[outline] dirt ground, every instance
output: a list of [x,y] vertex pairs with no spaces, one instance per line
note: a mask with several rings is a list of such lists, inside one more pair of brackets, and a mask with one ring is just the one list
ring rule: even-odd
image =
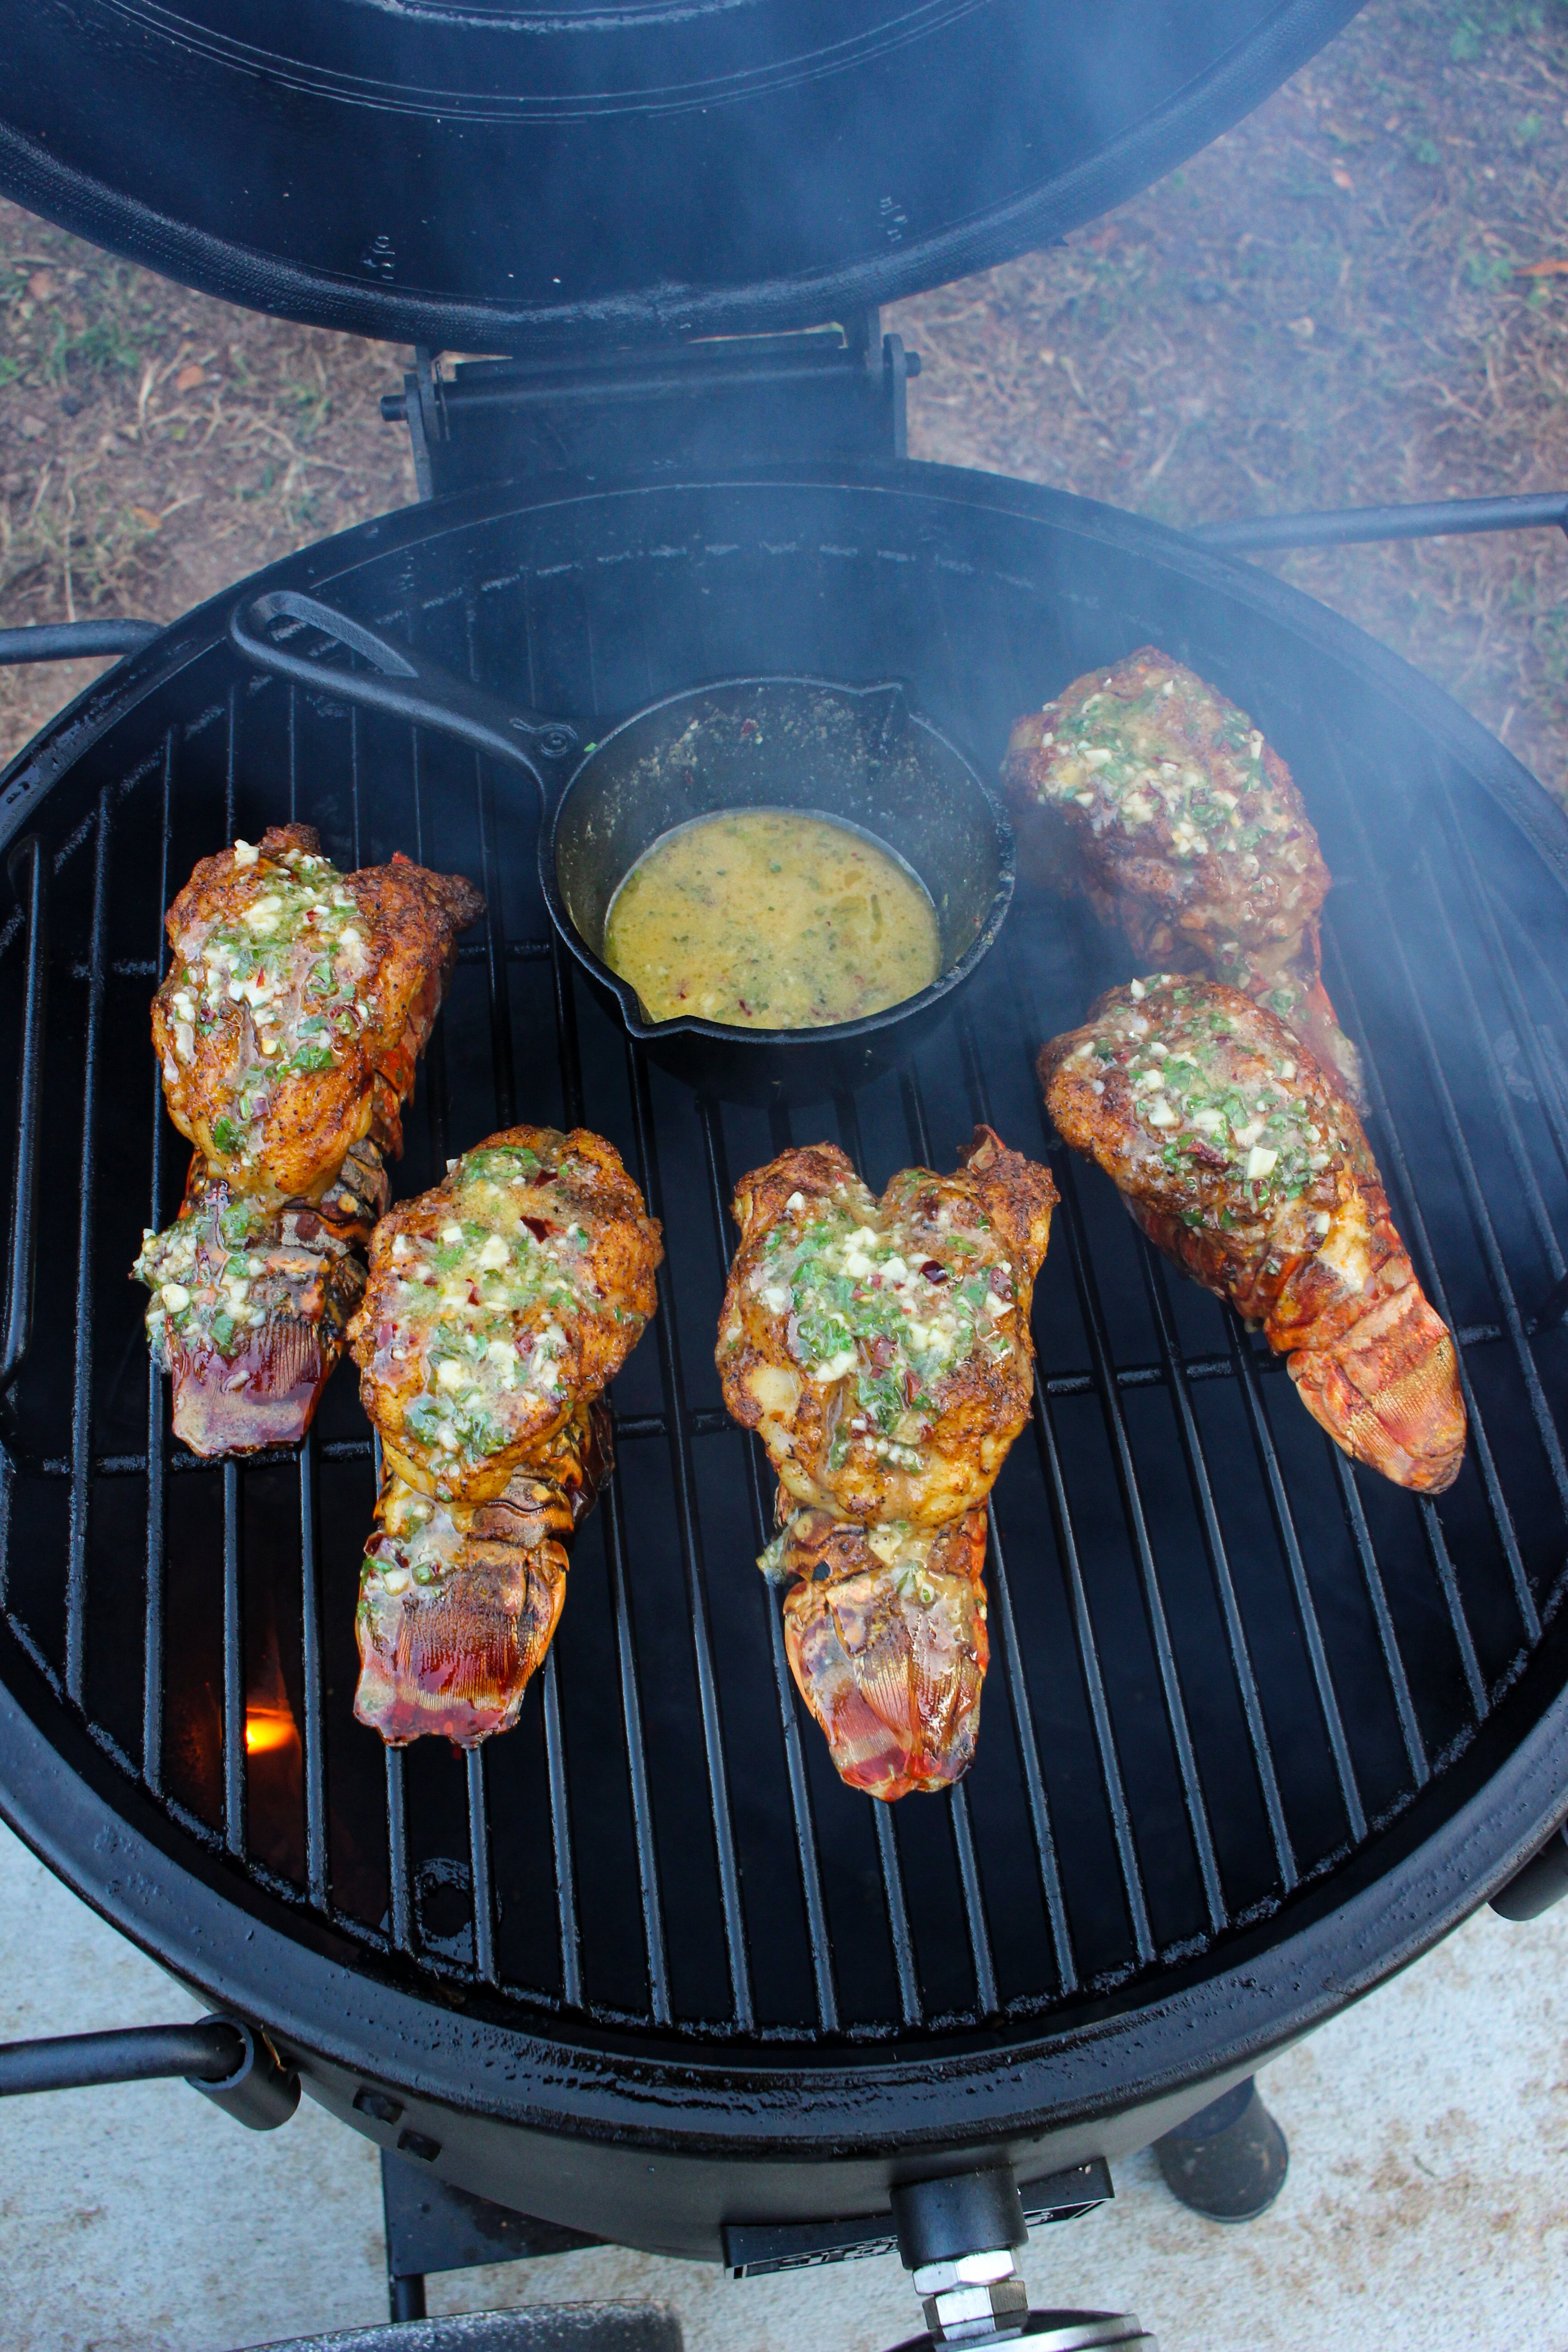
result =
[[[1257,114],[1144,195],[1058,247],[900,305],[885,318],[925,360],[910,395],[910,453],[1054,483],[1178,523],[1307,507],[1568,487],[1568,4],[1556,0],[1373,0],[1348,30]],[[0,624],[124,612],[164,619],[293,546],[414,497],[403,429],[384,425],[375,405],[408,363],[401,351],[256,318],[117,263],[10,206],[0,205]],[[1370,628],[1448,687],[1568,799],[1568,545],[1555,530],[1263,559]],[[0,671],[0,756],[8,755],[93,669]]]

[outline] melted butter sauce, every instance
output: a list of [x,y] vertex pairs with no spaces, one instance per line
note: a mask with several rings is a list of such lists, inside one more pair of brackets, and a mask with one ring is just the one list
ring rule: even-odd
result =
[[635,988],[650,1020],[695,1015],[731,1024],[772,1029],[812,1027],[854,1020],[907,999],[932,983],[941,971],[940,933],[932,901],[910,867],[868,835],[827,817],[783,809],[724,811],[677,828],[657,839],[623,879],[610,905],[605,933],[605,961]]

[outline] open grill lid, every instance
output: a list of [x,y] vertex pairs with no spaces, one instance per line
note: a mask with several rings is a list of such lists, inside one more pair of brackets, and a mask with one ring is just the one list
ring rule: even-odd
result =
[[1147,184],[1257,105],[1353,14],[1357,0],[278,0],[259,16],[243,0],[45,0],[10,15],[0,108],[0,187],[32,210],[186,284],[282,316],[449,350],[508,351],[791,328],[838,318],[984,267],[1060,235]]

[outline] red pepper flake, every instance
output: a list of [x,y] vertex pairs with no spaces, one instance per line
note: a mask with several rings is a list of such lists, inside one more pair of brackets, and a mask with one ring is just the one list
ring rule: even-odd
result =
[[520,1221],[525,1226],[537,1241],[542,1243],[558,1229],[546,1220],[524,1214]]
[[933,1285],[939,1286],[947,1282],[950,1277],[950,1269],[944,1265],[933,1259],[929,1259],[922,1264],[920,1270],[926,1280]]

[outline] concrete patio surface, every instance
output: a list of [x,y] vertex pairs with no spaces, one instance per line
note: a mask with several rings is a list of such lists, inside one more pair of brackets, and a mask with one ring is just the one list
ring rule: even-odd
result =
[[[1034,2233],[1023,2266],[1035,2302],[1136,2310],[1168,2352],[1563,2352],[1568,2346],[1568,1909],[1521,1927],[1482,1912],[1426,1959],[1280,2060],[1265,2077],[1265,2094],[1292,2142],[1291,2173],[1277,2207],[1256,2224],[1226,2230],[1187,2214],[1170,2199],[1148,2154],[1116,2168],[1116,2202],[1073,2224]],[[273,2135],[250,2135],[181,2084],[158,2084],[15,2100],[0,2107],[0,2338],[8,2352],[220,2352],[385,2317],[378,2161],[372,2147],[304,2101],[293,2123]],[[918,2328],[919,2308],[894,2257],[737,2284],[715,2268],[604,2249],[431,2280],[432,2312],[616,2296],[660,2299],[680,2314],[689,2352],[881,2352]],[[195,2013],[183,1995],[0,1831],[0,2039],[147,2023]]]

